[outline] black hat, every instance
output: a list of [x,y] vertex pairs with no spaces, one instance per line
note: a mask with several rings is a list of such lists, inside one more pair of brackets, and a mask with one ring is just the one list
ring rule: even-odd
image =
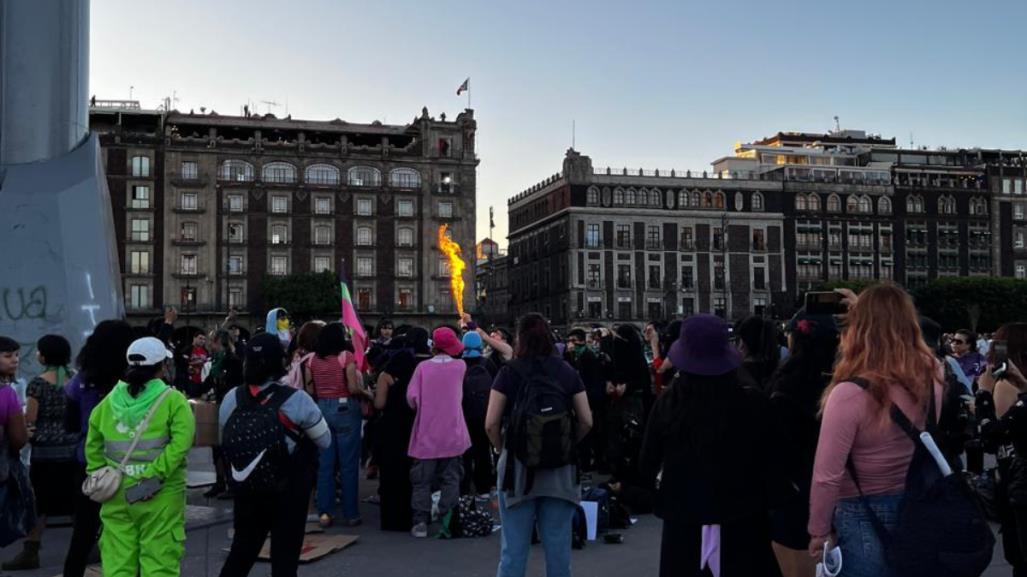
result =
[[262,333],[252,338],[248,343],[246,354],[246,361],[251,363],[256,362],[262,362],[269,366],[275,366],[284,365],[286,354],[284,349],[277,335],[266,333]]

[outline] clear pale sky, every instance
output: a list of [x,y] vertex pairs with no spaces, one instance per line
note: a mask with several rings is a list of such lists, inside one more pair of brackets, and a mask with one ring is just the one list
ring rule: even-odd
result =
[[444,111],[452,118],[467,105],[454,91],[469,75],[478,126],[478,237],[488,235],[488,206],[495,206],[498,240],[507,233],[506,199],[560,169],[576,121],[577,149],[591,156],[595,165],[704,170],[712,159],[729,154],[735,141],[750,141],[780,130],[827,131],[838,114],[843,128],[864,129],[918,145],[1027,149],[1027,0],[711,1],[523,1],[515,2],[436,0],[216,0],[91,0],[91,92],[101,98],[135,98],[151,109],[176,90],[180,111],[203,106],[223,114],[239,114],[243,103],[278,102],[275,114],[312,119],[408,123],[426,106],[434,116]]

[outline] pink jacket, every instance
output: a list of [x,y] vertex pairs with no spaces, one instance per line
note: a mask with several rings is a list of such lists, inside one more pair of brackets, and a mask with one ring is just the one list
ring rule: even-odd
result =
[[416,415],[408,451],[410,457],[423,460],[454,457],[462,455],[472,445],[462,411],[463,380],[466,368],[464,361],[441,355],[419,364],[415,370],[407,389],[407,400],[410,406],[415,409]]

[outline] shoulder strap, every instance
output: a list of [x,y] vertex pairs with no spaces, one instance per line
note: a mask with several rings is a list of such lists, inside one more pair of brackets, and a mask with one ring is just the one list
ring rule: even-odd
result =
[[150,407],[143,419],[137,426],[135,430],[133,439],[125,455],[119,464],[118,469],[123,470],[141,439],[143,432],[147,429],[152,418],[164,400],[171,392],[171,387],[166,386],[165,390],[157,397]]
[[[920,437],[921,431],[914,425],[900,408],[893,403],[890,412],[890,416],[892,420],[907,436],[911,440],[916,444],[920,443]],[[935,414],[935,406],[934,383],[932,379],[930,386],[929,403],[925,422],[928,430],[931,430],[936,421]],[[865,379],[858,377],[853,377],[846,380],[855,384],[866,391],[869,387],[869,382]]]

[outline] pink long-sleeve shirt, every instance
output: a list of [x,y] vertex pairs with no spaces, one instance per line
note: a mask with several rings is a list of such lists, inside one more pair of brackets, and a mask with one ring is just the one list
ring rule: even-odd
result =
[[[835,506],[839,499],[856,497],[860,494],[847,471],[846,464],[850,454],[862,488],[865,495],[884,495],[900,493],[904,490],[906,474],[915,447],[912,441],[890,418],[887,413],[879,413],[871,396],[855,383],[841,382],[832,390],[825,406],[815,460],[810,498],[810,515],[807,532],[816,537],[830,534]],[[919,429],[924,427],[926,414],[922,408],[916,407],[911,396],[903,390],[892,388],[889,397]],[[943,385],[936,380],[935,391],[936,418],[940,417]]]
[[442,355],[420,363],[415,370],[407,389],[407,402],[417,411],[408,450],[408,456],[418,459],[437,459],[460,456],[472,445],[462,411],[463,380],[466,368],[464,361]]

